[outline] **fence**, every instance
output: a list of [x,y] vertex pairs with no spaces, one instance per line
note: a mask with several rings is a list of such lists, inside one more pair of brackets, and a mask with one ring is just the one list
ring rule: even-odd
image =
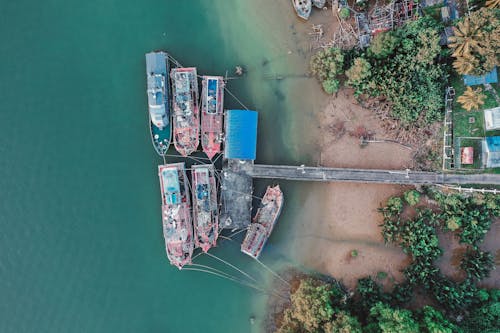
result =
[[449,170],[454,168],[454,158],[453,135],[453,125],[452,116],[453,102],[455,95],[455,91],[453,87],[447,87],[445,95],[445,113],[443,127],[443,161],[442,170]]

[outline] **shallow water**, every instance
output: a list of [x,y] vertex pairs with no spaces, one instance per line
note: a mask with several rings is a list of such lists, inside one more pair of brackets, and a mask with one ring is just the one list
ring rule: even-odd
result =
[[[147,124],[144,63],[144,52],[164,48],[186,65],[198,67],[198,73],[223,74],[241,63],[249,72],[243,79],[231,80],[228,86],[247,107],[259,110],[258,162],[297,163],[313,160],[311,149],[314,145],[314,104],[302,96],[313,86],[311,79],[291,78],[280,81],[266,79],[267,74],[301,74],[305,71],[304,56],[289,37],[283,37],[295,20],[288,1],[186,1],[68,1],[54,0],[44,1],[21,0],[2,4],[0,25],[0,89],[0,128],[2,135],[0,177],[0,250],[2,254],[0,261],[0,332],[259,332],[265,297],[246,287],[197,272],[181,272],[167,263],[161,231],[159,188],[155,168],[160,161],[151,146]],[[289,205],[262,259],[270,265],[288,260],[284,236],[288,218],[293,219]],[[225,241],[213,252],[264,278],[263,270],[239,253],[237,244]],[[292,204],[299,194],[297,185],[284,184],[285,193]],[[228,98],[226,108],[237,107],[238,103]],[[257,323],[252,326],[248,318],[254,315]],[[200,263],[208,263],[210,258],[201,258]],[[257,192],[266,184],[258,183]]]

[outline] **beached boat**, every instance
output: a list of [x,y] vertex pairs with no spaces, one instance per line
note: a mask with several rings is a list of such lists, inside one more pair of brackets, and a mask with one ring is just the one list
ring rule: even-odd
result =
[[261,202],[261,206],[258,210],[249,227],[241,246],[241,251],[250,256],[257,259],[262,251],[267,240],[268,239],[281,212],[283,201],[283,194],[278,184],[277,186],[271,187],[269,185]]
[[192,254],[194,249],[192,221],[191,222],[190,201],[187,178],[184,163],[175,163],[158,166],[160,184],[162,199],[162,213],[163,231],[167,255],[170,263],[176,266],[180,269],[185,265],[191,263]]
[[153,146],[159,155],[164,156],[168,149],[171,139],[171,127],[168,78],[169,69],[168,54],[164,52],[160,51],[158,52],[151,52],[146,54],[147,91],[149,112],[150,132]]
[[296,13],[301,19],[308,20],[309,17],[311,13],[312,4],[311,0],[291,0]]
[[171,72],[173,104],[173,119],[174,145],[177,151],[183,156],[187,156],[196,150],[199,144],[199,122],[198,90],[197,71],[195,67],[189,68],[174,68]]
[[222,128],[223,117],[224,81],[222,76],[203,76],[202,80],[201,119],[201,141],[203,150],[210,159],[212,158],[221,151],[222,136],[223,126]]
[[192,165],[192,180],[193,186],[192,190],[194,238],[195,246],[201,248],[205,253],[212,247],[216,245],[218,234],[218,219],[217,190],[215,176],[215,170],[213,165]]
[[321,9],[325,6],[326,0],[312,0],[313,5],[318,8]]

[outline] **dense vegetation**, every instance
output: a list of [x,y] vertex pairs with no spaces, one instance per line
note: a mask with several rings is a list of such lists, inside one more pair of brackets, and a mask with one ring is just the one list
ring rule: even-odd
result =
[[311,69],[323,85],[326,92],[331,93],[336,92],[339,86],[339,76],[344,73],[347,78],[344,84],[355,89],[356,95],[365,94],[375,97],[385,97],[392,103],[392,116],[400,120],[406,125],[417,122],[428,123],[441,118],[442,109],[443,79],[446,75],[443,65],[438,62],[442,49],[439,45],[439,26],[434,20],[427,18],[421,18],[395,30],[377,34],[372,41],[370,47],[362,51],[353,51],[345,52],[334,48],[321,51],[312,57],[311,64]]
[[[386,242],[397,244],[410,256],[411,262],[405,270],[406,282],[395,285],[390,293],[384,292],[380,285],[370,277],[359,279],[355,293],[350,293],[339,283],[310,278],[302,279],[292,294],[290,307],[283,314],[278,332],[334,332],[403,333],[407,332],[450,333],[461,332],[466,333],[481,332],[488,333],[500,331],[500,289],[485,290],[478,287],[477,282],[486,277],[495,266],[492,255],[478,248],[490,226],[492,218],[500,215],[500,198],[492,195],[463,196],[456,194],[446,194],[426,188],[423,193],[411,189],[401,196],[391,197],[380,211],[384,218],[382,233]],[[437,231],[454,233],[467,248],[460,265],[465,277],[462,281],[454,281],[445,276],[434,263],[442,253],[437,235]],[[435,300],[436,307],[427,306],[414,310],[405,308],[412,299],[413,290],[420,290]]]

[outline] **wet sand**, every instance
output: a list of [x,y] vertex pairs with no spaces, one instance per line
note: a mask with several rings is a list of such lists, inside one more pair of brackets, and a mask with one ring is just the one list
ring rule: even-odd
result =
[[[401,281],[402,277],[400,271],[407,263],[407,256],[397,247],[385,245],[381,236],[379,224],[383,221],[377,210],[389,196],[398,194],[405,189],[399,186],[375,185],[345,183],[316,185],[315,191],[309,194],[304,202],[302,213],[297,217],[301,221],[294,226],[294,252],[297,259],[300,263],[307,267],[332,276],[343,281],[348,287],[353,288],[357,279],[369,275],[376,275],[380,270],[385,272],[397,281]],[[357,251],[357,257],[350,255],[353,250]],[[390,279],[385,279],[384,285],[390,284]]]

